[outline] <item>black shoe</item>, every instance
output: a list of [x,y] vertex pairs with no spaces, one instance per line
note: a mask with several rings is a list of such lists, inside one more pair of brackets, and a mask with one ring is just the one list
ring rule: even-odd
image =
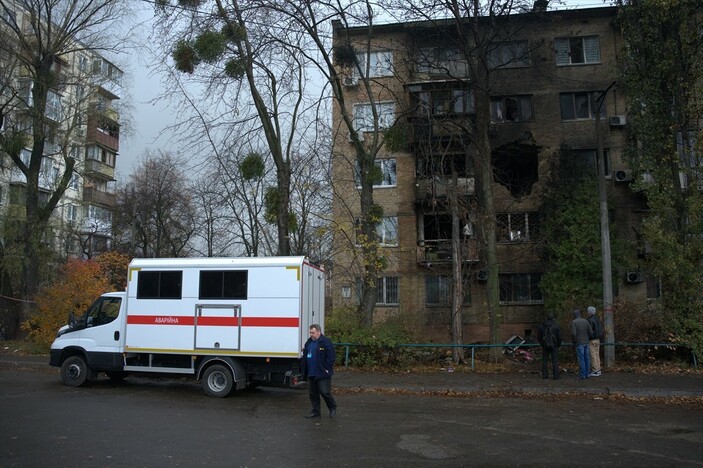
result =
[[320,418],[320,414],[318,413],[312,412],[304,417],[307,419]]
[[334,418],[336,415],[336,408],[332,409],[330,409],[329,413],[329,417],[332,418]]

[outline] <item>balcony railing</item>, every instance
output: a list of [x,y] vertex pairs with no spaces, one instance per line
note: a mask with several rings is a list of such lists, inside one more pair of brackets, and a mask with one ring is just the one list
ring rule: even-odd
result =
[[115,200],[116,196],[114,193],[104,192],[91,187],[85,187],[83,193],[83,197],[84,201],[93,204],[102,205],[111,207],[115,205]]
[[105,147],[115,152],[119,152],[119,138],[111,135],[102,131],[93,123],[89,122],[86,140],[89,143],[96,143]]
[[89,159],[85,163],[85,170],[87,175],[93,176],[97,176],[101,178],[110,180],[114,180],[115,169],[109,165],[97,160]]
[[[421,241],[417,249],[417,263],[427,266],[434,264],[440,265],[443,264],[451,264],[453,259],[451,240],[429,240],[425,241]],[[476,239],[465,239],[461,241],[461,262],[476,262],[479,260],[478,255],[478,247]]]
[[[430,178],[418,178],[416,181],[416,200],[420,201],[428,199],[446,199],[450,190],[453,188],[451,181],[442,177],[432,177]],[[457,179],[457,196],[462,197],[473,195],[475,191],[474,185],[475,179],[462,177]]]

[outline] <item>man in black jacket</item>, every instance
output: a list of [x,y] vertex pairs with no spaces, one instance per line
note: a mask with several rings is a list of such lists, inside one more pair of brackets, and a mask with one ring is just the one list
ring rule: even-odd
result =
[[542,375],[544,379],[548,379],[548,358],[551,357],[553,376],[555,380],[560,378],[559,362],[558,361],[559,348],[562,342],[561,331],[559,325],[555,322],[553,313],[549,313],[545,322],[540,325],[538,329],[538,340],[542,348]]
[[320,396],[324,399],[329,411],[330,418],[335,417],[337,405],[335,400],[331,393],[331,380],[335,358],[334,346],[330,340],[322,334],[320,325],[314,324],[309,327],[310,337],[304,345],[300,365],[303,377],[308,381],[309,397],[313,408],[306,418],[320,418]]

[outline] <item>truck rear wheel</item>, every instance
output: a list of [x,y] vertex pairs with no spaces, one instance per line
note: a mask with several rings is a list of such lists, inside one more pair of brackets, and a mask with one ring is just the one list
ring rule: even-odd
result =
[[205,391],[209,396],[216,397],[225,397],[231,392],[234,384],[234,380],[231,371],[226,365],[216,364],[207,368],[203,373],[202,384]]
[[62,363],[60,374],[63,383],[68,386],[78,387],[83,385],[86,381],[88,377],[88,367],[82,356],[70,356]]

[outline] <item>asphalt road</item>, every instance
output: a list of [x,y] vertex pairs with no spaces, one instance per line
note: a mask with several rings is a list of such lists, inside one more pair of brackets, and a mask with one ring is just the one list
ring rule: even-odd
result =
[[0,368],[0,467],[67,467],[206,466],[213,467],[384,466],[552,466],[703,467],[703,407],[694,405],[609,400],[598,397],[468,398],[338,392],[338,418],[312,421],[303,418],[309,409],[306,391],[266,388],[239,393],[227,399],[206,398],[199,384],[185,380],[155,380],[131,377],[118,385],[104,379],[87,387],[73,388],[61,385],[56,369]]

